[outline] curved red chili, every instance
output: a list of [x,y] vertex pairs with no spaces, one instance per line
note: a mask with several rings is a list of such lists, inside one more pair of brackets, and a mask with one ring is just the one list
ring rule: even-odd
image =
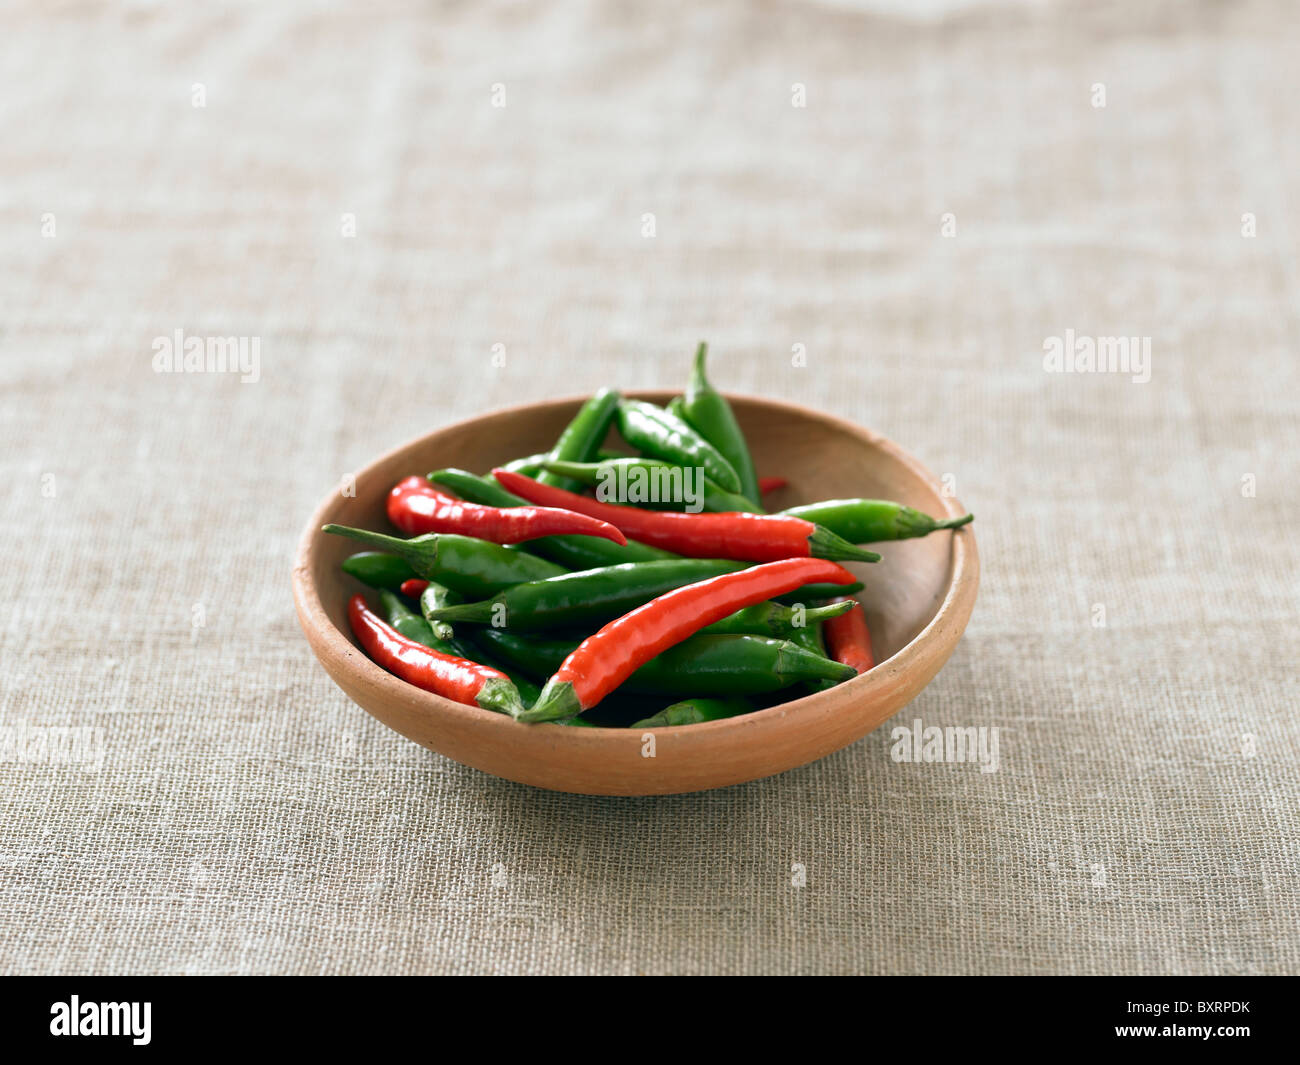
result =
[[537,482],[533,479],[505,469],[495,469],[492,474],[504,488],[534,503],[572,510],[613,524],[633,539],[689,557],[724,558],[758,562],[814,557],[833,560],[875,562],[881,556],[856,546],[817,524],[789,516],[742,512],[692,513],[651,510],[605,503]]
[[758,482],[759,486],[760,495],[764,495],[784,488],[789,484],[788,479],[782,477],[772,476],[767,477],[760,477]]
[[413,599],[419,599],[428,586],[429,581],[417,578],[411,578],[402,582],[399,588],[401,594]]
[[822,630],[828,656],[838,662],[852,666],[861,675],[875,666],[870,635],[862,605],[843,596],[831,602],[853,601],[855,606],[846,613],[827,620],[823,623]]
[[513,683],[500,671],[465,659],[440,653],[401,635],[367,607],[363,596],[355,595],[348,603],[348,619],[353,632],[369,656],[384,669],[413,685],[467,705],[475,705],[517,718],[523,709],[519,694]]
[[430,533],[454,533],[491,541],[500,544],[512,544],[553,535],[571,534],[595,536],[611,540],[620,545],[626,545],[625,535],[611,524],[581,513],[546,507],[499,508],[465,502],[435,490],[424,477],[412,476],[401,481],[390,491],[387,502],[388,517],[395,526],[408,536]]
[[740,609],[814,582],[854,584],[854,576],[835,562],[806,558],[776,561],[694,583],[666,593],[611,622],[581,643],[564,661],[546,685],[533,707],[519,718],[525,721],[547,721],[571,717],[597,704],[646,662],[700,630]]

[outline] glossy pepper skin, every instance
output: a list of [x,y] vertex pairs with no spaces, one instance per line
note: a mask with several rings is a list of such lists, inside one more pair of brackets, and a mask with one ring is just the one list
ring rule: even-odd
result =
[[743,564],[723,559],[675,559],[663,561],[625,564],[563,574],[540,581],[517,584],[479,602],[445,606],[425,614],[431,618],[456,624],[466,622],[527,631],[559,628],[615,618],[673,589],[745,568]]
[[530,476],[536,477],[541,470],[542,464],[550,456],[548,451],[518,458],[504,464],[504,468]]
[[[381,593],[389,625],[401,634],[437,652],[473,662],[503,674],[514,684],[524,708],[530,707],[537,699],[541,689],[532,679],[493,660],[476,646],[456,638],[442,639],[435,634],[433,627],[426,619],[414,614],[396,595],[386,591]],[[576,717],[556,722],[560,725],[578,725],[595,728],[591,723]]]
[[432,620],[429,615],[438,609],[463,602],[463,597],[437,582],[419,580],[403,583],[402,594],[409,595],[414,592],[413,596],[419,603],[421,613],[430,624],[435,636],[445,640],[454,638],[454,629],[449,622]]
[[[536,453],[511,460],[503,464],[503,468],[536,478],[543,468],[544,464],[551,460],[551,451]],[[597,449],[595,456],[591,461],[628,457],[610,450],[602,449]]]
[[[659,562],[628,564],[569,573],[541,581],[518,584],[486,600],[466,604],[457,599],[425,611],[425,617],[441,622],[483,624],[529,632],[610,620],[672,589],[723,574],[738,572],[748,567],[745,563],[722,559],[678,559]],[[847,610],[848,605],[810,608],[767,602],[743,609],[708,627],[709,632],[784,636],[802,622],[809,625]],[[835,585],[810,585],[797,591],[817,593],[803,596],[808,601],[835,593]]]
[[[753,635],[714,635],[701,633],[686,639],[638,668],[620,688],[620,693],[680,697],[767,694],[807,680],[819,678],[841,681],[854,677],[852,668],[808,652],[789,641]],[[579,645],[572,640],[537,637],[489,627],[474,630],[474,640],[492,654],[494,658],[538,678],[550,677]]]
[[842,594],[852,595],[863,589],[864,585],[862,581],[856,581],[851,585],[840,587],[827,584],[810,584],[794,592],[774,597],[774,601],[789,606],[808,605]]
[[707,633],[733,633],[762,635],[791,640],[800,630],[812,627],[848,611],[851,600],[837,604],[814,607],[789,606],[768,600],[742,609],[699,631]]
[[761,497],[758,479],[746,440],[729,403],[708,381],[706,373],[707,345],[701,341],[696,352],[692,373],[682,404],[685,420],[729,462],[739,478],[739,494],[757,505]]
[[[678,498],[656,502],[648,501],[643,505],[659,509],[684,510],[686,505],[683,478],[686,468],[658,459],[624,457],[587,463],[566,463],[546,462],[543,467],[550,471],[559,472],[583,485],[597,488],[597,499],[601,498],[601,487],[635,484],[668,488]],[[700,477],[700,506],[706,512],[762,512],[758,506],[739,494],[726,491],[706,477]]]
[[354,553],[341,564],[342,570],[372,588],[394,590],[400,588],[404,582],[414,577],[414,572],[406,561],[392,554],[374,551]]
[[[437,652],[477,663],[502,673],[514,684],[524,708],[530,707],[537,699],[540,689],[533,680],[494,661],[475,645],[452,635],[444,635],[438,631],[437,625],[426,617],[416,614],[395,594],[383,590],[381,597],[386,623],[402,635]],[[434,590],[433,601],[438,601],[437,585],[429,585]],[[442,588],[450,597],[455,595]],[[449,632],[451,626],[444,626]],[[566,721],[559,724],[570,724]]]
[[626,544],[626,536],[608,523],[572,512],[543,507],[500,508],[465,502],[438,491],[424,477],[412,476],[401,481],[390,491],[387,501],[387,515],[392,524],[408,536],[430,533],[452,533],[471,536],[499,544],[513,544],[557,534],[583,535],[604,538],[620,545]]
[[506,714],[517,719],[523,711],[519,694],[507,677],[498,671],[471,661],[436,651],[402,635],[369,609],[361,595],[350,599],[348,610],[349,623],[354,634],[366,652],[378,665],[411,684],[455,701]]
[[543,689],[534,707],[519,716],[521,720],[542,721],[573,716],[599,703],[645,663],[713,622],[719,621],[735,611],[814,581],[853,584],[853,576],[835,563],[820,559],[788,558],[691,584],[668,592],[609,623],[585,640],[561,665]]
[[973,513],[950,519],[938,520],[915,509],[895,502],[860,498],[829,500],[789,508],[780,513],[813,522],[828,529],[854,544],[884,542],[924,536],[933,531],[958,528],[974,520]]
[[365,530],[330,524],[323,526],[323,531],[386,549],[408,562],[417,577],[443,584],[468,598],[486,598],[507,587],[523,581],[544,579],[565,572],[563,568],[538,557],[486,541],[454,534],[428,534],[407,540]]
[[492,473],[505,488],[538,504],[572,509],[614,524],[632,538],[691,557],[730,558],[758,562],[814,557],[833,560],[875,562],[881,556],[854,546],[828,530],[797,517],[749,513],[697,514],[651,510],[605,503],[548,486],[521,475],[498,469]]
[[407,638],[441,653],[478,662],[475,650],[464,641],[439,634],[423,616],[414,612],[399,595],[387,591],[380,591],[383,618],[388,625]]
[[[632,562],[651,561],[680,557],[670,552],[631,540],[622,546],[608,541],[586,536],[555,536],[529,542],[524,549],[571,569],[586,569]],[[450,490],[467,500],[499,507],[529,506],[528,501],[508,491],[495,480],[454,468],[435,471],[427,476],[433,483]]]
[[740,492],[740,479],[733,467],[719,451],[684,420],[668,410],[640,400],[623,400],[618,407],[618,425],[620,433],[628,443],[647,455],[687,467],[702,467],[706,475],[726,491]]
[[633,723],[628,727],[636,729],[666,727],[695,724],[737,716],[753,711],[753,705],[741,697],[723,698],[713,698],[697,697],[678,702],[649,717]]
[[[824,624],[813,624],[792,631],[788,638],[797,645],[809,653],[829,659],[825,647],[823,634]],[[815,678],[805,682],[808,689],[814,692],[823,691],[835,685],[823,678]]]
[[854,605],[852,610],[825,623],[823,627],[823,635],[828,656],[833,660],[852,666],[859,674],[869,671],[875,664],[870,635],[862,605],[854,600],[846,600]]
[[[584,462],[594,458],[600,445],[604,440],[617,413],[620,397],[617,391],[605,387],[586,401],[561,435],[547,458],[553,461],[573,461]],[[542,483],[574,490],[578,488],[577,482],[543,469],[537,476]]]

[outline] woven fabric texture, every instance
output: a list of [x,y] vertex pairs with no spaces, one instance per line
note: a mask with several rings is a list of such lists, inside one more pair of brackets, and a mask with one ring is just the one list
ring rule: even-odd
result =
[[[0,521],[10,553],[0,572],[0,971],[11,973],[1293,973],[1300,969],[1300,735],[1296,651],[1300,643],[1300,435],[1297,19],[1289,3],[860,4],[799,2],[500,4],[53,5],[11,4],[0,46],[6,89],[0,96]],[[681,384],[696,339],[709,339],[718,386],[806,403],[872,426],[916,453],[977,513],[982,589],[964,642],[902,721],[1000,730],[1000,767],[894,762],[888,726],[817,764],[751,785],[664,799],[591,799],[543,792],[485,776],[416,747],[348,702],[313,658],[293,616],[288,570],[298,534],[315,504],[350,469],[436,425],[530,398]],[[247,373],[159,373],[156,339],[249,337]],[[1045,344],[1149,337],[1143,372],[1048,372]]]

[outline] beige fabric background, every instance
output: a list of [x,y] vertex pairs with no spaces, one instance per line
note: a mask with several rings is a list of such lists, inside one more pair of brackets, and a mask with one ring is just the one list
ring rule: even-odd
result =
[[[1298,505],[1297,20],[1289,3],[851,5],[785,3],[375,4],[325,13],[313,5],[14,4],[0,38],[0,276],[3,683],[0,724],[104,728],[103,769],[0,763],[0,969],[7,972],[352,973],[1282,973],[1299,969]],[[347,471],[429,427],[526,398],[679,383],[696,338],[711,339],[719,384],[815,405],[873,426],[912,449],[974,509],[985,575],[974,619],[953,660],[903,718],[1001,729],[1002,770],[892,763],[887,729],[798,772],[714,793],[644,800],[563,797],[493,779],[425,752],[371,720],[331,685],[297,630],[289,590],[290,553],[311,507]],[[1064,333],[1152,337],[1152,380],[1044,374],[1043,339]],[[261,379],[154,374],[151,341],[175,331],[261,338]]]

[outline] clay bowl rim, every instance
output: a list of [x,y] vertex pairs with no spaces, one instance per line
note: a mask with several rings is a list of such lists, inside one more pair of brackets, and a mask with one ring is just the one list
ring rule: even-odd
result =
[[[298,541],[292,573],[293,594],[299,621],[318,661],[331,651],[336,662],[367,675],[388,698],[423,697],[431,714],[441,713],[471,721],[494,721],[504,737],[549,726],[551,743],[564,734],[577,747],[590,748],[594,743],[625,744],[632,730],[618,727],[574,728],[557,725],[518,722],[505,715],[452,700],[415,687],[389,673],[364,654],[350,655],[358,646],[333,623],[323,605],[311,573],[315,549],[328,534],[321,531],[327,512],[337,505],[338,489],[335,485],[315,508]],[[731,718],[688,725],[654,727],[653,732],[712,737],[726,730],[741,730],[790,715],[814,712],[829,696],[843,701],[856,689],[863,696],[887,675],[896,675],[919,662],[938,629],[953,617],[969,617],[977,590],[978,558],[972,527],[967,525],[951,534],[952,562],[943,599],[933,617],[908,643],[871,670],[832,688]],[[763,396],[726,392],[727,400],[776,408],[795,417],[821,420],[879,450],[905,466],[929,485],[937,485],[935,477],[916,457],[885,436],[842,417],[798,404]],[[369,471],[434,436],[460,429],[486,417],[516,414],[545,407],[576,407],[590,398],[586,393],[496,408],[441,426],[387,450],[354,472],[358,482]],[[679,392],[675,390],[643,389],[624,391],[624,396],[662,404]],[[956,518],[967,512],[956,497],[936,493],[946,512],[938,517]],[[963,620],[952,641],[954,648],[966,626]]]

